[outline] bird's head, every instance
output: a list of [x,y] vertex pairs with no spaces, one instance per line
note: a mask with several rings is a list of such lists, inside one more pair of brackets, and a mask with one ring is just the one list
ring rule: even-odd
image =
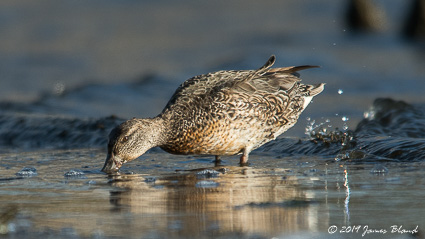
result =
[[109,135],[108,151],[106,161],[101,171],[108,173],[116,172],[120,169],[122,165],[137,158],[153,147],[158,146],[161,138],[161,127],[157,124],[158,122],[154,119],[131,119],[119,125],[113,129]]

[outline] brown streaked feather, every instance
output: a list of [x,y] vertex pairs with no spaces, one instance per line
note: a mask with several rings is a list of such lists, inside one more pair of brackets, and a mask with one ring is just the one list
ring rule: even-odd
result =
[[[301,70],[319,67],[311,65],[295,66],[275,68],[271,68],[275,62],[276,58],[273,54],[264,65],[256,70],[224,71],[220,71],[196,76],[182,83],[173,95],[165,108],[163,112],[180,105],[180,106],[191,107],[189,103],[195,103],[200,104],[199,99],[204,99],[207,97],[212,99],[221,94],[220,92],[226,91],[235,93],[239,92],[241,93],[245,92],[251,94],[255,92],[264,92],[276,94],[280,91],[290,91],[297,83],[301,81],[297,72]],[[209,104],[209,102],[204,103]]]
[[134,119],[125,122],[111,132],[108,147],[108,155],[102,172],[113,172],[118,170],[122,164],[137,158],[151,148],[158,146],[168,152],[178,154],[189,154],[216,155],[216,160],[221,155],[228,155],[243,154],[240,160],[240,164],[246,164],[250,152],[255,149],[279,136],[294,125],[303,111],[311,101],[313,97],[323,91],[324,84],[312,85],[302,84],[297,71],[317,67],[308,65],[295,67],[271,68],[275,61],[275,56],[271,56],[265,64],[256,70],[220,71],[196,76],[182,83],[171,98],[162,112],[156,118]]
[[311,89],[310,87],[309,94],[311,96],[315,96],[321,93],[324,89],[324,87],[325,83],[321,83],[321,84],[310,85],[313,87]]
[[239,79],[235,79],[231,88],[237,88],[244,89],[250,92],[252,92],[256,90],[256,89],[253,85],[249,83],[253,79],[263,75],[266,74],[273,65],[276,59],[274,55],[272,55],[264,65],[258,69],[252,72],[244,78]]
[[275,62],[276,58],[274,55],[272,55],[265,64],[254,72],[256,74],[261,75],[269,71],[269,68],[271,68]]

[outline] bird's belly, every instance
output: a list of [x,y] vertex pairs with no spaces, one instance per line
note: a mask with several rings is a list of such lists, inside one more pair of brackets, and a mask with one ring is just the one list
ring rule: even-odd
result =
[[200,127],[189,129],[183,134],[172,142],[160,147],[169,153],[180,154],[211,155],[234,155],[242,152],[245,148],[254,149],[271,140],[274,138],[269,129],[265,128],[261,122],[256,123],[244,121],[216,122],[203,127]]

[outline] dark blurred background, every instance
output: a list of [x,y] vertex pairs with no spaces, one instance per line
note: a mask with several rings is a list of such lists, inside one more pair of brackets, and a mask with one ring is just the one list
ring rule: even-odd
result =
[[295,0],[235,1],[146,1],[125,0],[121,1],[13,0],[2,0],[0,4],[0,100],[3,112],[39,113],[55,115],[69,115],[75,117],[101,117],[113,114],[123,117],[142,116],[153,116],[159,113],[176,87],[189,77],[221,69],[253,69],[262,65],[272,53],[277,56],[276,66],[312,64],[322,68],[301,72],[305,83],[327,82],[327,87],[324,93],[315,99],[307,114],[317,117],[328,117],[345,114],[354,122],[362,118],[363,113],[376,97],[389,97],[420,104],[425,103],[425,75],[423,47],[423,1],[388,0],[372,1],[336,1],[332,0],[300,1]]

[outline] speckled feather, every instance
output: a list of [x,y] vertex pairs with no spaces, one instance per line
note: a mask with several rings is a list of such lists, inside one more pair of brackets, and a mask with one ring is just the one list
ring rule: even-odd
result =
[[300,83],[300,78],[296,71],[315,67],[317,66],[305,66],[278,68],[270,69],[276,59],[273,55],[265,65],[257,70],[233,71],[220,71],[194,77],[186,81],[177,89],[160,116],[168,121],[172,128],[167,141],[161,148],[170,153],[180,154],[231,155],[242,153],[248,157],[249,152],[274,139],[294,125],[301,113],[307,105],[305,101],[318,94],[323,90],[324,84],[314,85],[305,85]]
[[134,118],[123,123],[112,130],[109,136],[108,153],[102,172],[116,172],[123,164],[135,159],[151,148],[158,146],[170,153],[181,154],[215,155],[217,160],[220,155],[232,155],[242,153],[239,163],[244,164],[248,161],[249,152],[274,139],[295,124],[299,116],[313,97],[323,90],[325,84],[311,85],[301,84],[299,76],[295,71],[311,68],[316,66],[307,66],[276,68],[271,68],[276,59],[273,55],[265,65],[257,70],[233,71],[220,71],[194,77],[184,82],[176,91],[160,115],[153,118],[138,119]]

